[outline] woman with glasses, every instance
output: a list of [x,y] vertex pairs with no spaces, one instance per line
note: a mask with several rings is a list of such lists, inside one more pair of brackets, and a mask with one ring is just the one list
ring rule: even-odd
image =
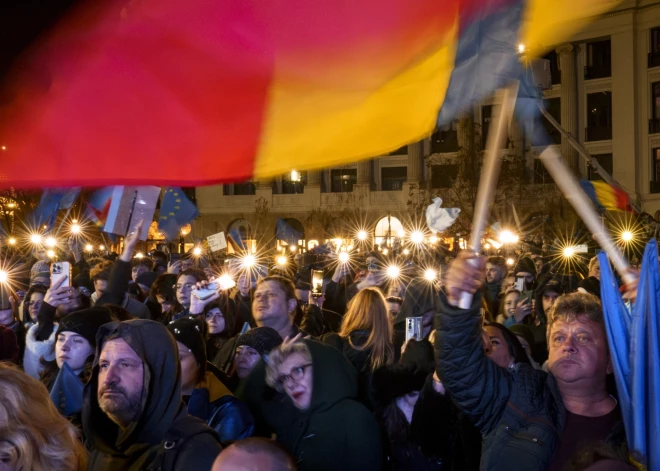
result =
[[25,296],[23,306],[23,321],[27,328],[28,328],[37,323],[37,316],[42,303],[46,294],[46,288],[40,285],[35,285],[30,287]]
[[[304,340],[284,343],[269,354],[266,370],[266,383],[281,394],[270,394],[271,399],[264,400],[268,395],[266,390],[259,391],[256,382],[248,384],[250,394],[258,394],[250,398],[262,401],[255,404],[277,436],[277,440],[295,457],[300,471],[347,470],[382,470],[381,444],[378,426],[373,415],[357,399],[357,374],[350,362],[336,349],[316,341]],[[256,379],[254,373],[249,379]]]

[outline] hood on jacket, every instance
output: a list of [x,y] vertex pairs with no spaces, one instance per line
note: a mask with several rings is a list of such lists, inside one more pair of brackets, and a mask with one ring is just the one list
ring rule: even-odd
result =
[[[123,322],[114,322],[103,325],[98,331],[96,353],[92,374],[84,390],[84,401],[82,419],[84,431],[93,449],[106,453],[126,453],[128,448],[135,445],[154,445],[160,443],[179,414],[187,414],[181,398],[181,377],[178,352],[175,340],[163,324],[148,320],[131,320]],[[144,384],[141,409],[137,420],[124,430],[110,420],[100,408],[97,396],[99,369],[99,358],[106,339],[116,333],[134,350],[144,363]]]
[[314,340],[303,340],[311,353],[313,368],[313,388],[310,408],[305,412],[319,412],[327,410],[337,403],[345,399],[355,399],[358,393],[357,373],[352,364],[345,358],[343,354],[333,347]]

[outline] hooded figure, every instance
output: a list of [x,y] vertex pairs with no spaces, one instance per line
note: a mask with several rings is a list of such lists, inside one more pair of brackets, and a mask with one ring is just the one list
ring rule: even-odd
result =
[[278,375],[277,368],[278,358],[285,361],[289,355],[284,350],[294,351],[301,348],[298,344],[302,343],[311,358],[311,368],[306,368],[304,374],[312,376],[309,406],[303,409],[297,408],[287,393],[277,392],[266,385],[264,378],[266,369],[263,363],[258,364],[248,380],[246,392],[250,404],[255,412],[259,412],[277,436],[277,440],[295,457],[300,471],[340,471],[344,470],[378,471],[382,469],[381,445],[378,426],[374,417],[363,404],[357,401],[357,373],[350,363],[336,348],[311,340],[303,340],[291,346],[282,346],[270,353],[268,369],[269,382]]
[[[100,328],[97,337],[97,349],[91,377],[84,390],[83,428],[91,449],[88,470],[177,470],[210,469],[215,458],[221,451],[215,432],[199,419],[189,415],[181,397],[181,376],[178,351],[176,342],[165,326],[154,321],[144,320],[133,320],[124,322],[112,322]],[[100,363],[106,342],[122,339],[142,361],[143,373],[143,386],[140,405],[134,420],[123,428],[109,418],[101,409],[98,398]],[[109,363],[106,369],[110,370],[115,366]]]

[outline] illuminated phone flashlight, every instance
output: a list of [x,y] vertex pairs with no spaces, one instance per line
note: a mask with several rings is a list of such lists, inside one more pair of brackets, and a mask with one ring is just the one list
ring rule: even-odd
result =
[[566,258],[570,258],[574,256],[575,254],[575,248],[571,246],[567,247],[566,246],[563,250],[563,256]]
[[195,247],[193,250],[193,255],[198,257],[202,255],[202,248],[200,247]]
[[52,250],[48,250],[47,252],[47,256],[50,258],[54,258],[55,256],[55,252]]
[[144,255],[141,253],[139,252],[135,254],[135,258],[140,259],[144,258]]
[[429,268],[430,269],[425,270],[424,277],[426,280],[431,281],[435,281],[437,278],[437,271],[433,269]]
[[0,283],[7,283],[9,278],[9,276],[8,272],[4,270],[0,270]]
[[358,230],[357,236],[358,240],[363,241],[365,241],[368,237],[367,231],[361,230],[359,232]]
[[14,237],[12,237],[8,239],[8,244],[11,245],[15,245],[17,241],[16,240]]
[[432,244],[434,244],[438,242],[438,238],[436,236],[432,236],[429,238],[429,242]]
[[36,244],[41,244],[42,242],[42,236],[39,234],[32,234],[30,237],[30,239],[31,243]]
[[403,252],[404,255],[408,255],[410,254],[410,250],[408,249],[404,249]]
[[388,267],[386,272],[388,277],[389,277],[393,279],[398,278],[400,275],[400,270],[398,266],[392,265]]
[[338,258],[340,263],[345,263],[349,262],[350,258],[350,256],[348,252],[343,251],[339,253]]
[[232,277],[228,274],[225,273],[217,279],[219,285],[222,290],[230,289],[237,285],[236,284]]
[[404,238],[406,234],[405,230],[402,229],[398,231],[397,234],[399,238]]
[[91,244],[87,244],[85,247],[85,251],[89,252],[93,251],[93,245]]
[[74,234],[79,234],[81,231],[81,227],[79,224],[75,223],[74,222],[71,226],[71,233]]
[[248,268],[250,268],[254,266],[256,262],[256,260],[255,256],[251,254],[248,254],[243,257],[242,261],[243,267]]
[[382,253],[383,255],[387,255],[389,251],[387,250],[389,249],[384,248],[386,249],[382,249]]
[[290,252],[292,252],[292,253],[296,251],[297,247],[295,245],[291,245],[289,248]]
[[47,237],[45,243],[47,247],[55,247],[57,244],[57,240],[53,237]]
[[411,234],[410,238],[413,243],[417,244],[421,244],[424,240],[424,236],[423,232],[419,231],[413,231]]
[[634,237],[633,233],[631,231],[625,230],[627,231],[623,231],[621,235],[621,240],[627,243],[632,241]]
[[509,266],[513,266],[515,262],[512,258],[508,258],[506,261],[506,264]]
[[105,250],[105,246],[103,245],[99,245],[99,250]]
[[288,260],[286,256],[282,255],[281,255],[277,257],[276,261],[277,265],[281,266],[282,267],[286,266],[288,264]]

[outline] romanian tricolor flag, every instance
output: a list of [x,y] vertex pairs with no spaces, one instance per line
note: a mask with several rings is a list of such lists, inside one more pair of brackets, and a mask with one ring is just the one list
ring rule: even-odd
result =
[[628,193],[620,188],[601,181],[594,181],[580,180],[581,187],[594,203],[599,210],[604,211],[622,211],[635,212]]
[[38,44],[0,95],[0,185],[14,187],[133,185],[189,186],[274,177],[294,169],[306,170],[348,163],[383,154],[429,135],[439,123],[445,123],[522,73],[518,45],[524,45],[526,57],[535,57],[570,37],[588,21],[615,6],[618,0],[99,0],[85,2]]

